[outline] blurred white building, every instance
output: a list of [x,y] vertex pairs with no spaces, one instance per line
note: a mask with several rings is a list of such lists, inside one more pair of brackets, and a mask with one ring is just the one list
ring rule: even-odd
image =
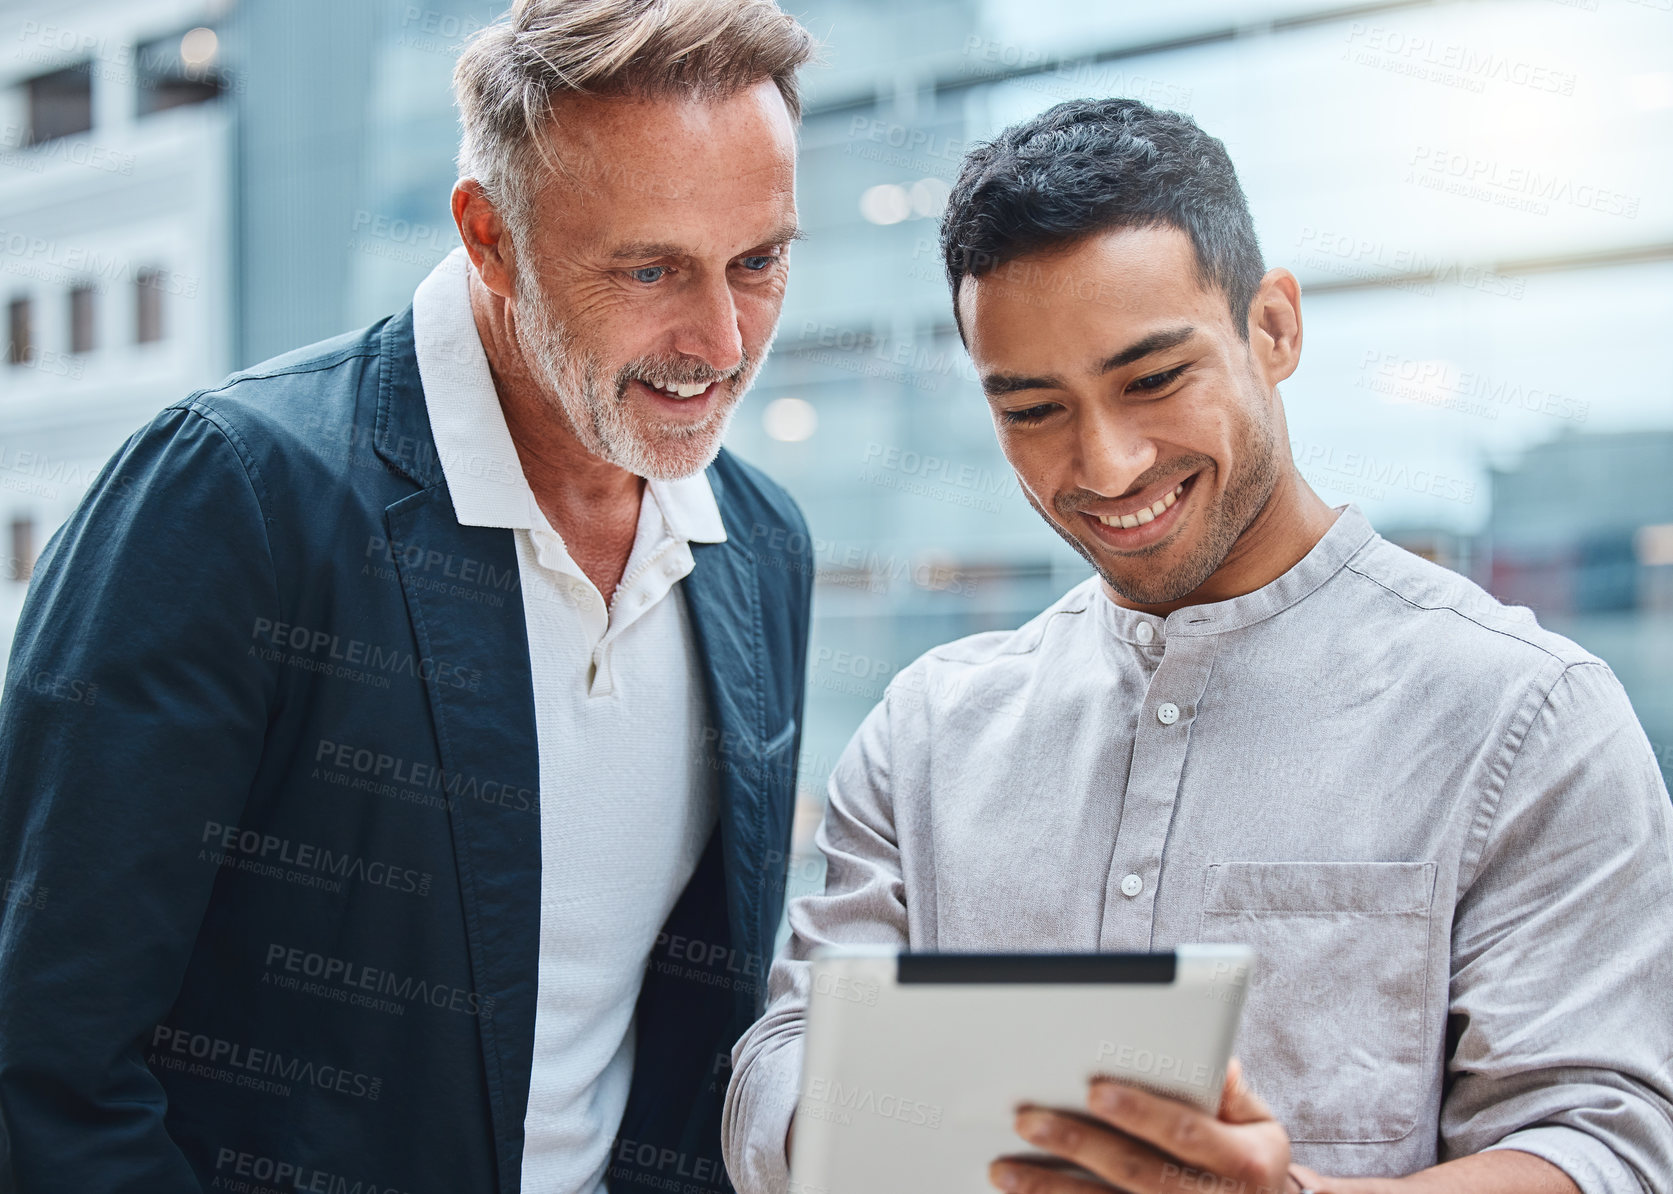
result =
[[[1070,96],[1123,95],[1191,114],[1227,145],[1247,193],[1266,260],[1299,276],[1308,338],[1302,368],[1282,387],[1292,451],[1306,479],[1329,503],[1357,502],[1379,528],[1462,569],[1560,548],[1566,522],[1491,518],[1510,469],[1589,526],[1617,505],[1600,471],[1559,472],[1540,446],[1566,437],[1644,437],[1633,467],[1672,473],[1673,392],[1663,350],[1673,299],[1673,0],[779,0],[826,42],[822,65],[806,75],[797,196],[803,229],[774,351],[728,434],[728,446],[782,480],[807,512],[819,568],[803,749],[804,831],[816,821],[825,775],[890,678],[933,643],[1022,622],[1087,573],[1085,563],[1043,526],[1018,491],[954,327],[936,242],[936,218],[968,146]],[[395,312],[457,239],[447,208],[458,132],[448,82],[460,42],[505,9],[498,0],[0,0],[0,329],[18,363],[0,362],[0,656],[8,644],[29,563],[121,439],[164,405],[234,369]],[[1574,607],[1564,629],[1617,667],[1663,760],[1673,760],[1673,643],[1658,579],[1639,609]],[[1605,569],[1667,568],[1666,513],[1644,514],[1645,540],[1617,533]]]
[[231,79],[220,67],[219,0],[17,0],[0,4],[0,300],[4,346],[0,364],[0,660],[6,655],[34,559],[120,443],[159,408],[228,371],[231,259]]

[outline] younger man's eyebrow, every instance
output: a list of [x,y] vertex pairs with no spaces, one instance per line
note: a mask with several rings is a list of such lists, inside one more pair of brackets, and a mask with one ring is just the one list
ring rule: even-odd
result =
[[1157,331],[1138,340],[1112,355],[1102,363],[1099,373],[1107,373],[1131,364],[1149,355],[1175,347],[1190,339],[1197,332],[1193,326],[1184,325],[1179,327]]
[[991,399],[1022,391],[1034,389],[1052,389],[1061,388],[1062,382],[1057,378],[1049,376],[1028,376],[996,372],[983,375],[981,379],[982,390]]
[[[1184,325],[1151,333],[1105,359],[1099,366],[1099,374],[1107,373],[1126,366],[1154,353],[1176,347],[1192,338],[1196,333],[1194,326]],[[1063,384],[1059,378],[1052,376],[1028,376],[996,372],[982,376],[981,381],[983,391],[991,399],[1026,390],[1060,388]]]

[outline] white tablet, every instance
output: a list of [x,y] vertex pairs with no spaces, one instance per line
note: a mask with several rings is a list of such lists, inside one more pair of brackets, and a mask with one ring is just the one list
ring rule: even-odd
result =
[[888,948],[832,948],[814,954],[801,1093],[793,1129],[792,1194],[991,1194],[987,1167],[996,1157],[1030,1152],[1013,1127],[1017,1106],[1028,1103],[1084,1112],[1089,1080],[1102,1074],[1215,1111],[1236,1033],[1254,954],[1238,945],[1190,945],[1155,954],[912,954]]

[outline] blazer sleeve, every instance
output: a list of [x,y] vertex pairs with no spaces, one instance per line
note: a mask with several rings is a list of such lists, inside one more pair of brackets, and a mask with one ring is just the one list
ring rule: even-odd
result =
[[187,405],[165,411],[122,446],[46,550],[30,584],[0,699],[0,990],[0,1188],[19,1191],[198,1192],[200,1183],[165,1128],[166,1096],[144,1056],[182,981],[215,879],[215,868],[196,860],[205,822],[237,824],[261,756],[275,682],[253,646],[253,627],[276,612],[277,590],[259,476],[235,431],[211,411]]

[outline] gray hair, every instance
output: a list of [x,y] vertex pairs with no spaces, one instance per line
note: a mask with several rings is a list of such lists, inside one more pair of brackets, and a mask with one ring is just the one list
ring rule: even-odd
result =
[[460,177],[475,179],[512,232],[514,246],[528,228],[533,198],[542,177],[534,169],[536,160],[549,171],[559,168],[541,135],[558,99],[570,94],[645,97],[688,95],[721,98],[768,78],[776,84],[794,122],[801,116],[796,71],[811,58],[816,44],[810,34],[771,0],[517,0],[508,14],[475,34],[456,64],[453,82],[463,130],[457,161]]

